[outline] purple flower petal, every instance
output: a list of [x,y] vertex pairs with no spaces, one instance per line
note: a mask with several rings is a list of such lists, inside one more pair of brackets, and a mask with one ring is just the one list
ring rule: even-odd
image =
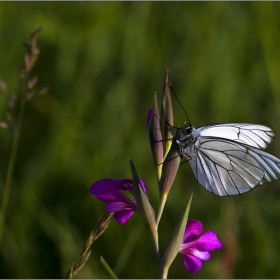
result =
[[90,191],[95,197],[104,202],[107,202],[119,200],[123,197],[123,195],[119,190],[119,186],[111,179],[103,179],[98,181],[97,181],[90,187]]
[[[133,188],[133,181],[130,179],[120,179],[122,180],[114,179],[116,180],[112,180],[114,181],[118,184],[119,188],[119,189],[123,190],[127,190],[131,192],[132,194]],[[144,191],[145,192],[146,192],[146,188],[144,182],[143,178],[142,180],[141,178],[140,181],[142,188]]]
[[202,232],[202,223],[200,221],[194,220],[188,220],[184,235],[183,239],[183,243],[189,242],[195,240],[197,237],[198,234],[199,236]]
[[202,265],[202,261],[198,258],[194,256],[190,255],[184,255],[183,258],[183,262],[185,266],[191,274],[193,274],[197,272],[201,269]]
[[204,260],[209,260],[210,258],[210,253],[207,251],[200,251],[196,249],[192,248],[188,248],[187,250],[186,248],[185,254],[192,255],[200,259],[201,260],[206,261]]
[[215,232],[214,232],[207,230],[201,236],[201,237],[194,241],[189,243],[190,247],[193,247],[201,251],[211,251],[219,249],[222,247],[222,244],[217,237]]
[[129,205],[126,203],[121,201],[117,201],[115,202],[111,202],[107,203],[106,208],[107,212],[116,212],[124,210],[130,210],[137,211],[136,203],[130,203],[130,205]]
[[114,213],[114,217],[117,222],[121,224],[124,224],[134,213],[133,211],[129,210],[124,210]]
[[125,191],[125,190],[132,191],[133,189],[133,181],[130,179],[114,179],[113,181],[117,184],[118,188]]

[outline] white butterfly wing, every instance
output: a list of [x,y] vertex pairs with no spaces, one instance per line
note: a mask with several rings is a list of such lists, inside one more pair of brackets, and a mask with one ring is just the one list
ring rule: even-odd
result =
[[264,176],[260,184],[261,185],[267,182],[271,182],[280,178],[280,159],[273,155],[261,150],[253,148],[249,148],[249,154],[256,159],[264,171]]
[[270,128],[262,125],[251,124],[241,123],[225,123],[223,124],[216,124],[208,125],[197,128],[197,132],[202,136],[211,137],[217,137],[226,139],[236,141],[240,143],[249,145],[254,147],[263,149],[266,148],[269,143],[271,143],[275,135],[274,131]]
[[260,150],[240,145],[239,143],[220,138],[200,137],[193,145],[194,147],[188,146],[183,151],[183,155],[189,157],[189,163],[198,182],[202,186],[208,191],[220,196],[225,196],[241,194],[251,190],[261,182],[265,182],[274,180],[280,176],[280,159]]

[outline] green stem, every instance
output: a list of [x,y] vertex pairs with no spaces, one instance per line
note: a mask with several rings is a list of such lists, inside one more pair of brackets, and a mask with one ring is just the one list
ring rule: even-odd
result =
[[158,212],[157,219],[156,224],[157,222],[157,227],[158,227],[163,211],[167,198],[167,196],[164,192],[164,194],[161,194],[160,201],[159,209]]
[[153,247],[155,252],[157,262],[159,267],[160,267],[161,260],[160,257],[159,251],[158,236],[157,229],[153,229],[155,230],[151,230],[152,239],[153,243]]
[[111,279],[118,279],[114,272],[113,271],[103,257],[101,255],[100,260],[100,261],[106,271],[108,275]]
[[163,269],[162,272],[161,278],[163,279],[167,279],[168,271],[168,269]]
[[0,246],[1,244],[2,238],[4,230],[6,214],[7,212],[8,204],[10,195],[10,191],[11,187],[13,174],[18,147],[20,131],[25,109],[26,99],[24,95],[23,94],[21,101],[20,109],[19,114],[18,121],[16,127],[12,145],[12,149],[11,151],[6,179],[4,187],[2,203],[2,207],[0,215]]

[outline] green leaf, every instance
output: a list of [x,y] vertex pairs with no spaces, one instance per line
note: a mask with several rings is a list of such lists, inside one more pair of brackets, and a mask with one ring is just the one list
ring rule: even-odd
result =
[[182,241],[188,218],[190,208],[192,199],[192,194],[191,196],[188,203],[188,204],[184,213],[177,227],[173,233],[168,243],[161,263],[161,267],[162,275],[163,279],[166,279],[169,268],[178,253],[179,250],[182,243]]
[[156,224],[154,210],[145,192],[144,192],[140,183],[139,177],[136,170],[134,165],[132,159],[130,159],[130,162],[133,178],[134,195],[139,212],[142,214],[146,221],[150,229],[151,234],[152,236],[152,240],[158,264],[160,263],[158,240],[157,226]]
[[150,202],[140,183],[140,181],[137,172],[133,163],[132,159],[130,159],[130,162],[133,178],[134,194],[139,212],[144,216],[150,228],[156,228],[155,217],[153,207],[152,207]]

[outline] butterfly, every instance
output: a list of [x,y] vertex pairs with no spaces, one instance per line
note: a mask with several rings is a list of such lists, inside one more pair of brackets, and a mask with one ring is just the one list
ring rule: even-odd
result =
[[186,124],[182,131],[182,136],[176,140],[179,148],[180,157],[186,157],[199,184],[208,191],[219,196],[228,196],[242,194],[251,190],[259,185],[276,180],[280,178],[280,159],[272,154],[263,151],[275,136],[274,131],[268,127],[262,125],[242,123],[225,123],[221,124],[212,124],[196,128],[191,125]]

